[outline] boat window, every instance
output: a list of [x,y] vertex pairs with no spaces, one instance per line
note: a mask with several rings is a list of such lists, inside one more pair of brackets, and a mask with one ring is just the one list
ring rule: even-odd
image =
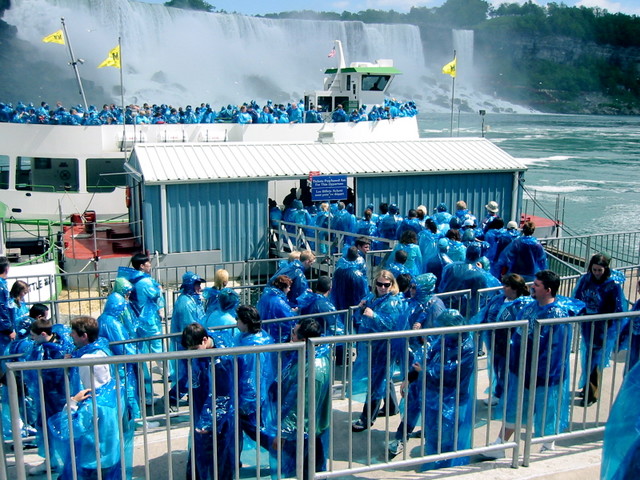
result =
[[347,75],[346,78],[346,89],[344,90],[349,91],[351,88],[351,75]]
[[100,158],[89,158],[86,162],[86,183],[88,192],[99,192],[106,193],[114,191],[116,187],[121,187],[126,186],[126,176],[123,165],[126,161],[122,158],[110,158],[106,159]]
[[390,79],[390,75],[367,75],[362,77],[362,91],[384,91]]
[[5,155],[0,155],[0,189],[8,189],[9,185],[10,161],[9,157]]
[[79,188],[78,159],[35,157],[18,157],[16,168],[16,189],[41,192],[77,192]]

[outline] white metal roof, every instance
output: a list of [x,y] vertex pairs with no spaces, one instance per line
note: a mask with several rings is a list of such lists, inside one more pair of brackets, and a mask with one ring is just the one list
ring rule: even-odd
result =
[[410,141],[394,141],[358,143],[232,143],[181,143],[137,144],[134,151],[141,172],[147,184],[186,182],[205,182],[239,180],[256,180],[286,178],[304,178],[312,171],[318,171],[325,175],[369,176],[416,174],[461,173],[479,171],[525,171],[526,166],[485,138],[439,138]]

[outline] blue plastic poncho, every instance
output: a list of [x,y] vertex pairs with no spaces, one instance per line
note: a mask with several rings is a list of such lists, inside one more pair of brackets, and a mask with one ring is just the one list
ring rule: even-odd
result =
[[497,271],[505,273],[516,273],[520,275],[527,281],[533,281],[536,273],[547,268],[547,255],[542,246],[534,236],[523,236],[513,240],[502,252],[498,258],[496,267]]
[[[536,387],[534,397],[534,430],[536,436],[550,435],[562,432],[568,427],[570,397],[569,392],[570,368],[569,362],[571,349],[572,325],[567,323],[551,326],[547,325],[541,328],[539,340],[540,347],[538,359],[538,368],[536,372],[531,372],[532,360],[532,349],[528,347],[526,353],[523,416],[522,423],[527,423],[527,408],[531,375],[536,375]],[[537,301],[530,302],[519,311],[517,320],[529,320],[528,345],[533,345],[534,326],[537,319],[564,318],[579,315],[584,311],[584,302],[557,295],[553,303],[541,307]],[[508,398],[517,398],[517,378],[521,344],[521,333],[516,329],[511,340],[511,351],[509,363]],[[506,422],[515,423],[515,402],[508,402]],[[554,405],[555,408],[545,408],[545,396],[547,405]],[[547,376],[547,364],[551,367]]]
[[[121,480],[121,465],[120,446],[124,443],[128,449],[133,447],[132,443],[127,443],[121,437],[119,431],[120,417],[117,405],[116,383],[109,366],[95,366],[95,384],[91,385],[88,373],[89,367],[74,368],[71,373],[71,390],[73,395],[86,388],[91,388],[91,396],[77,404],[71,403],[64,409],[50,418],[48,422],[53,438],[54,450],[63,460],[62,471],[59,478],[72,478],[71,441],[67,410],[71,411],[73,434],[73,446],[75,452],[77,479],[88,480],[96,478],[97,461],[96,448],[99,452],[102,478],[106,480]],[[73,355],[74,358],[81,358],[86,355],[111,356],[106,339],[100,338],[94,342],[76,350]],[[97,417],[97,433],[94,429],[93,419]],[[131,458],[130,452],[125,452],[126,458]],[[95,444],[99,435],[99,444]],[[87,374],[82,374],[85,368]],[[130,478],[129,472],[126,478]]]
[[[120,315],[119,320],[124,325],[128,332],[130,338],[136,338],[139,325],[139,321],[138,317],[135,313],[129,299],[133,289],[133,285],[128,280],[123,277],[117,277],[114,283],[113,293],[118,294],[125,300],[125,306]],[[139,345],[135,345],[136,353],[139,349]]]
[[[203,281],[201,278],[192,272],[186,272],[183,276],[183,282],[181,286],[181,293],[175,302],[171,321],[171,333],[181,333],[186,326],[192,323],[200,323],[204,315],[204,309],[201,296],[195,289],[197,284]],[[181,349],[178,338],[174,343]]]
[[[235,450],[233,438],[234,433],[233,380],[233,363],[231,357],[224,355],[213,358],[208,357],[191,359],[192,373],[192,393],[191,403],[195,429],[193,443],[190,449],[194,447],[195,453],[196,478],[203,480],[232,480],[235,476]],[[191,478],[192,474],[191,450],[188,454],[186,478]],[[215,347],[221,348],[216,337],[212,337]],[[213,379],[211,373],[211,365],[213,361],[215,374]],[[217,458],[217,464],[214,464],[214,458]],[[213,473],[217,469],[217,478]],[[212,391],[217,395],[214,399]]]
[[[477,266],[473,262],[455,262],[444,267],[442,272],[442,276],[438,288],[439,293],[470,289],[471,291],[471,303],[470,301],[471,315],[477,311],[477,291],[481,289],[501,286],[500,282],[488,272]],[[466,296],[462,300],[460,311],[465,312],[467,303]]]
[[[640,317],[634,317],[631,322],[630,329],[631,336],[629,348],[629,369],[633,368],[633,367],[640,359]],[[635,312],[640,310],[640,299],[634,305],[631,310]]]
[[[381,401],[385,394],[387,374],[393,376],[394,361],[401,358],[403,352],[398,350],[403,346],[405,342],[392,342],[390,356],[387,355],[387,340],[377,340],[369,342],[357,342],[357,357],[354,365],[353,378],[353,393],[359,393],[366,392],[368,386],[367,379],[371,377],[371,418],[368,422],[367,415],[368,406],[366,402],[360,418],[366,426],[374,422],[377,415]],[[359,333],[386,332],[406,329],[406,302],[402,294],[386,294],[379,297],[372,293],[367,296],[364,308],[371,308],[374,313],[372,317],[362,315],[362,309],[356,313],[359,323]],[[390,366],[391,371],[387,372],[387,362]],[[369,371],[369,362],[371,358],[371,371]],[[395,393],[391,387],[391,396]]]
[[[426,392],[423,410],[426,429],[426,454],[433,454],[471,448],[473,432],[472,416],[474,398],[471,394],[474,387],[474,367],[476,353],[472,335],[465,333],[459,335],[458,333],[431,337],[425,348],[425,362],[416,357],[416,363],[425,369],[423,375],[426,386]],[[427,470],[469,464],[469,457],[460,457],[448,460],[426,463],[422,470]],[[446,310],[438,318],[439,326],[458,325],[465,321],[456,310]],[[420,395],[422,391],[421,382],[418,382]],[[438,438],[439,427],[441,436],[439,444]],[[440,401],[443,405],[440,413]]]
[[[260,317],[263,321],[273,319],[284,319],[295,316],[295,312],[292,309],[284,292],[278,288],[272,287],[265,287],[262,295],[257,305]],[[284,321],[264,324],[264,328],[274,339],[276,343],[282,343],[288,341],[291,329],[295,326],[295,322],[291,320],[282,320]]]
[[[130,340],[130,336],[125,326],[121,323],[120,318],[127,307],[128,303],[118,292],[112,292],[107,298],[103,312],[97,319],[99,326],[99,335],[104,338],[109,342],[117,342]],[[137,372],[137,364],[131,363],[118,365],[123,386],[124,399],[126,400],[127,412],[130,419],[140,418]],[[113,355],[133,355],[137,353],[137,349],[134,343],[126,343],[128,344],[110,345],[110,350]]]
[[362,262],[360,258],[354,261],[350,261],[343,257],[338,260],[334,274],[332,278],[332,289],[330,294],[332,302],[337,310],[343,310],[359,304],[369,293],[368,280],[365,273],[362,269]]
[[6,279],[0,277],[0,352],[4,353],[7,346],[11,340],[9,336],[14,329],[14,308],[12,308],[12,300],[8,288]]
[[[224,288],[216,297],[218,301],[216,303],[217,307],[211,310],[208,308],[206,313],[202,320],[202,325],[208,328],[220,326],[234,326],[237,324],[236,317],[236,309],[239,304],[239,295],[233,290],[229,288]],[[231,334],[234,335],[238,332],[234,328]]]
[[640,366],[636,365],[626,376],[623,384],[611,409],[605,429],[602,462],[600,477],[603,480],[628,480],[640,478],[640,412],[638,408],[638,398],[640,398]]
[[164,298],[159,284],[147,273],[128,267],[119,267],[118,272],[118,277],[123,277],[130,281],[133,287],[130,297],[130,301],[134,312],[138,317],[139,324],[138,329],[138,337],[145,337],[162,334],[161,318],[159,312],[164,306]]
[[340,335],[344,333],[344,326],[339,315],[329,313],[336,311],[336,307],[332,303],[330,299],[324,295],[313,292],[305,292],[302,296],[298,298],[299,315],[318,314],[325,314],[315,317],[319,324],[324,336]]
[[[278,465],[278,451],[270,450],[271,470],[276,473],[279,466],[283,477],[296,477],[296,453],[300,447],[297,443],[297,424],[298,418],[297,403],[299,388],[298,381],[298,373],[299,363],[297,355],[292,355],[291,359],[283,369],[280,381],[272,384],[269,390],[269,399],[266,405],[266,420],[265,429],[269,438],[276,439],[279,433],[282,439],[281,460]],[[330,351],[328,345],[320,345],[315,348],[315,360],[312,367],[307,364],[305,378],[309,378],[308,369],[313,368],[315,372],[315,428],[316,436],[314,440],[316,453],[315,469],[319,472],[326,470],[326,459],[328,452],[328,438],[331,414]],[[309,391],[307,386],[305,392],[304,447],[304,464],[305,478],[307,478],[308,460]],[[278,414],[281,414],[281,431],[277,432],[277,424]]]
[[[590,366],[592,372],[608,365],[611,354],[615,347],[619,336],[626,324],[626,318],[624,321],[618,320],[607,320],[595,322],[584,322],[579,325],[583,339],[581,346],[582,374],[579,387],[584,387],[587,381],[586,369]],[[586,306],[586,314],[590,315],[623,312],[627,310],[627,301],[622,288],[625,278],[623,273],[612,270],[610,276],[602,282],[597,281],[591,272],[584,275],[580,278],[573,293],[573,297],[584,302]]]
[[494,236],[490,236],[486,239],[490,246],[486,255],[489,259],[491,263],[490,270],[491,272],[496,278],[501,279],[503,266],[499,262],[502,252],[516,239],[520,237],[521,233],[516,229],[500,229]]
[[[272,286],[276,278],[281,275],[284,275],[290,278],[292,282],[291,288],[287,296],[289,302],[293,307],[297,307],[297,300],[303,293],[309,289],[308,282],[304,272],[305,270],[303,264],[298,260],[293,260],[282,265],[271,278],[268,283],[268,286]],[[279,317],[268,317],[271,318],[281,318]],[[261,319],[265,319],[261,314]]]
[[[42,371],[43,392],[45,401],[44,406],[40,403],[40,392],[37,372],[33,370],[23,371],[23,377],[26,389],[33,400],[37,415],[35,425],[37,430],[36,437],[39,455],[45,456],[43,427],[41,414],[43,406],[45,410],[45,418],[48,419],[62,410],[66,402],[66,394],[64,384],[65,373],[63,369],[46,369]],[[58,360],[65,358],[65,355],[70,354],[74,351],[75,347],[70,336],[70,329],[66,326],[56,323],[52,328],[52,337],[49,342],[33,344],[24,361]],[[62,459],[50,450],[52,465],[61,465]],[[51,433],[49,433],[49,441],[51,446],[52,438]]]
[[[501,398],[504,391],[505,380],[508,373],[507,368],[507,352],[510,338],[508,329],[496,329],[492,337],[491,332],[485,332],[484,336],[490,362],[490,383],[493,389],[493,394],[497,399]],[[512,300],[507,299],[503,292],[489,298],[487,302],[471,320],[471,324],[484,323],[493,323],[513,321],[517,318],[519,311],[528,304],[534,301],[530,296],[522,296]]]
[[397,243],[390,253],[388,258],[392,261],[395,260],[395,253],[399,250],[403,250],[407,252],[408,256],[405,266],[409,271],[412,276],[416,276],[423,272],[423,258],[419,246],[415,244],[407,244]]

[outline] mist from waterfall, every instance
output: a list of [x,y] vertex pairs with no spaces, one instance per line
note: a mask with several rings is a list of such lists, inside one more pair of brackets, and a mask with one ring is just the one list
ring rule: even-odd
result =
[[[278,20],[227,14],[196,12],[125,0],[12,0],[12,8],[5,13],[4,20],[18,29],[18,37],[35,45],[44,59],[64,65],[70,60],[65,46],[41,43],[41,37],[60,29],[60,17],[64,17],[76,57],[84,59],[86,64],[80,66],[81,77],[102,85],[115,102],[119,100],[120,72],[114,68],[96,68],[122,35],[122,59],[126,102],[156,102],[182,105],[205,102],[215,105],[240,102],[252,99],[262,102],[267,99],[284,102],[302,97],[304,91],[321,89],[324,69],[337,66],[337,58],[326,57],[337,38],[343,42],[347,62],[390,58],[404,75],[395,80],[392,94],[409,99],[419,91],[419,78],[424,72],[424,57],[418,27],[406,25],[364,24],[360,22]],[[89,99],[89,103],[101,103],[101,99]]]

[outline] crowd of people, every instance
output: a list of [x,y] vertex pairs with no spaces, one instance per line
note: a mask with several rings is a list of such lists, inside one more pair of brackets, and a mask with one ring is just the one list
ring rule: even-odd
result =
[[[212,287],[194,272],[185,271],[170,321],[174,350],[220,349],[302,341],[321,336],[376,333],[521,320],[534,320],[625,311],[627,302],[622,289],[623,276],[611,269],[607,255],[594,255],[571,297],[559,296],[560,276],[547,269],[546,254],[533,235],[536,225],[502,221],[496,201],[487,202],[485,216],[480,223],[461,200],[452,213],[441,203],[430,217],[423,205],[401,217],[396,206],[383,203],[375,214],[369,205],[359,220],[344,203],[320,205],[319,212],[304,208],[294,194],[284,212],[272,204],[271,219],[304,219],[303,226],[328,222],[332,229],[360,234],[345,246],[332,274],[309,281],[309,271],[318,261],[311,250],[293,252],[269,279],[256,306],[242,305],[225,269],[217,270]],[[236,469],[235,430],[269,452],[272,468],[287,477],[296,474],[299,368],[315,371],[315,439],[308,439],[309,405],[305,407],[304,469],[308,469],[309,442],[315,442],[315,471],[325,471],[331,422],[331,360],[334,350],[325,345],[315,347],[315,364],[309,365],[294,354],[239,354],[237,372],[232,357],[224,354],[179,361],[172,371],[168,401],[175,406],[189,393],[194,431],[187,462],[187,477],[235,479]],[[402,421],[387,447],[391,456],[401,454],[420,417],[424,418],[426,455],[472,447],[476,347],[472,333],[465,334],[416,336],[408,341],[358,341],[352,381],[353,395],[365,393],[362,411],[350,426],[354,435],[372,427],[378,416],[402,413]],[[139,374],[137,364],[122,363],[115,368],[108,365],[70,369],[69,394],[65,391],[64,369],[23,372],[24,396],[45,401],[23,402],[31,407],[22,413],[24,437],[35,433],[39,452],[47,461],[32,468],[32,473],[44,472],[48,466],[68,479],[74,461],[79,479],[94,478],[99,468],[103,479],[122,478],[122,465],[131,466],[133,435],[144,407],[154,402],[150,371]],[[29,286],[18,280],[7,290],[8,260],[0,258],[0,342],[7,353],[22,353],[22,360],[102,357],[163,351],[161,340],[125,341],[162,335],[164,296],[147,255],[135,254],[129,267],[121,267],[99,318],[77,317],[67,326],[50,321],[46,305],[34,304],[28,309],[24,301]],[[530,375],[538,377],[531,420],[539,437],[562,432],[569,425],[571,324],[541,327],[538,372],[532,372],[530,355],[523,374],[518,367],[522,331],[496,331],[495,338],[488,342],[491,382],[488,405],[504,405],[506,416],[496,446],[508,441],[515,431],[518,376],[525,374],[525,402],[529,400]],[[603,367],[626,330],[630,345],[638,351],[640,327],[619,320],[582,323],[582,405],[586,408],[598,401]],[[396,245],[373,273],[366,258],[372,248],[389,246],[392,241]],[[435,293],[472,290],[472,295],[461,299],[458,309],[449,309]],[[428,463],[427,469],[468,463],[468,456]],[[503,287],[479,306],[475,294],[478,289]],[[394,380],[400,380],[405,407],[399,408]],[[356,307],[352,325],[338,310]],[[532,345],[535,329],[528,329],[528,345]],[[504,451],[496,448],[491,458],[504,456]],[[99,435],[94,433],[94,419],[98,419]],[[296,321],[293,316],[314,315]],[[542,446],[553,450],[553,441]],[[6,403],[6,386],[1,395]]]
[[342,105],[337,105],[335,111],[325,111],[319,106],[310,105],[307,110],[303,100],[293,101],[286,104],[275,104],[269,99],[263,107],[253,100],[238,106],[229,104],[217,110],[208,103],[202,103],[198,106],[175,107],[165,104],[127,105],[124,109],[114,104],[106,104],[100,109],[93,105],[86,107],[79,104],[68,108],[58,101],[52,108],[43,100],[38,107],[32,103],[26,104],[19,102],[14,106],[10,103],[0,103],[0,122],[30,124],[70,125],[149,124],[209,124],[213,123],[266,124],[273,124],[341,122],[352,122],[373,121],[415,116],[419,113],[414,101],[403,102],[392,99],[385,99],[384,104],[368,107],[364,105],[346,112]]

